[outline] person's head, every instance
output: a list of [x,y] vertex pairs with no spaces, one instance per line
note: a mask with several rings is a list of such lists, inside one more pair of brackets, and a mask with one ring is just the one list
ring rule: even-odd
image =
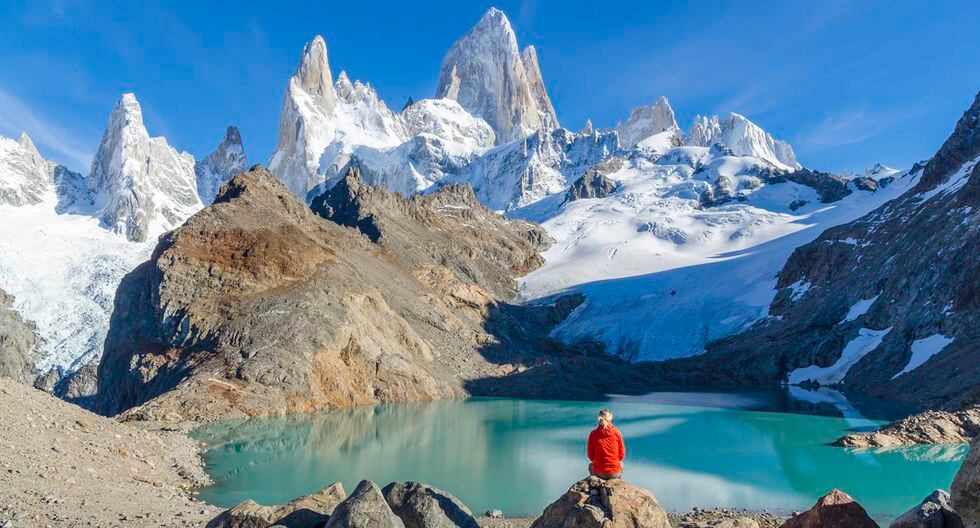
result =
[[604,428],[608,427],[612,424],[613,414],[610,410],[606,409],[599,410],[598,419],[598,425]]

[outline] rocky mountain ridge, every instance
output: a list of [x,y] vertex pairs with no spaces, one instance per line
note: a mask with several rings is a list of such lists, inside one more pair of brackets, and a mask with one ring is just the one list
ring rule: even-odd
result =
[[780,383],[834,385],[932,408],[955,410],[979,402],[975,381],[978,375],[977,295],[978,225],[977,209],[980,190],[980,93],[935,156],[915,172],[917,183],[904,194],[857,220],[828,229],[815,240],[796,249],[778,274],[777,291],[765,318],[744,333],[710,344],[704,363],[726,361],[728,383],[757,384]]
[[98,409],[110,415],[129,410],[127,416],[168,420],[246,417],[386,401],[423,400],[463,396],[465,379],[493,376],[515,369],[480,353],[498,339],[484,328],[499,304],[514,291],[513,278],[540,264],[537,249],[548,240],[538,226],[504,219],[484,208],[467,188],[450,186],[428,196],[406,199],[383,188],[363,185],[354,170],[314,205],[319,217],[263,168],[255,167],[224,186],[214,203],[162,238],[151,259],[129,275],[120,287],[99,376]]

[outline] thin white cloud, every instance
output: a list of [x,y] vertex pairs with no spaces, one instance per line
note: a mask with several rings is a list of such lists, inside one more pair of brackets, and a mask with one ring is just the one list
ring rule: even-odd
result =
[[801,133],[794,142],[798,146],[813,151],[817,151],[847,145],[857,144],[869,139],[899,124],[912,118],[920,112],[914,111],[904,113],[886,112],[871,112],[861,109],[841,112],[829,116],[808,130]]
[[21,132],[26,132],[39,147],[43,151],[47,150],[55,161],[68,165],[72,168],[83,172],[87,171],[92,159],[92,151],[72,133],[54,124],[36,113],[20,99],[0,89],[0,130],[5,131],[15,137]]

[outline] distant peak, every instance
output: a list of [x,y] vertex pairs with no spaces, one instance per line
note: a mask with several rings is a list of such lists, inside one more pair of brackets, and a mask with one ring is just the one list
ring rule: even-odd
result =
[[486,13],[482,16],[478,25],[481,25],[485,23],[503,24],[510,28],[510,21],[503,11],[495,7],[490,7]]
[[537,54],[536,49],[533,45],[529,45],[524,48],[522,55],[522,59],[524,62],[526,67],[532,63],[536,66],[538,62]]
[[229,125],[226,130],[225,138],[224,139],[224,143],[229,144],[241,144],[242,142],[240,132],[235,125]]
[[588,118],[583,127],[580,131],[581,134],[586,134],[590,135],[594,133],[594,127],[592,121]]
[[294,74],[301,88],[309,94],[323,96],[332,101],[333,95],[333,83],[329,65],[327,47],[323,37],[317,34],[304,48],[300,62]]
[[114,107],[109,121],[115,121],[122,120],[127,124],[134,124],[143,127],[143,119],[141,106],[134,93],[124,93]]
[[32,149],[36,150],[33,142],[26,132],[22,132],[18,140],[19,145],[25,148]]

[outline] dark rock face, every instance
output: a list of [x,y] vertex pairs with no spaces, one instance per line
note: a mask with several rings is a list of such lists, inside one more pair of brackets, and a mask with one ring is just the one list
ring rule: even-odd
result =
[[[756,177],[756,186],[792,182],[813,188],[817,193],[821,203],[830,203],[838,201],[852,193],[848,179],[829,173],[802,168],[792,172],[788,172],[769,168],[745,171],[744,175],[750,175]],[[734,200],[745,200],[744,196],[737,195],[734,182],[726,177],[721,177],[701,195],[699,206],[704,207],[712,207],[725,204]],[[790,204],[790,208],[794,210],[805,205],[805,202],[797,201]],[[876,191],[877,186],[862,185],[856,187],[862,190]]]
[[603,481],[593,476],[576,483],[561,497],[545,509],[541,517],[534,521],[531,528],[667,528],[671,526],[666,512],[658,503],[653,494],[646,490],[630,484],[620,479]]
[[364,480],[357,487],[351,495],[337,506],[326,525],[326,528],[406,528],[400,518],[392,511],[378,487],[372,482]]
[[951,497],[945,490],[937,490],[924,499],[922,503],[901,516],[892,523],[888,528],[963,528],[963,523],[953,507]]
[[872,520],[865,510],[848,495],[841,491],[835,489],[823,497],[809,510],[790,519],[781,528],[878,528],[878,524]]
[[953,506],[966,528],[980,528],[980,439],[973,441],[970,452],[964,461],[951,486],[951,496]]
[[[980,307],[980,218],[976,204],[980,193],[980,164],[973,164],[980,152],[976,139],[980,96],[933,160],[927,164],[915,188],[856,221],[826,230],[818,239],[795,250],[778,276],[776,296],[770,307],[770,316],[744,333],[709,344],[707,355],[675,365],[688,383],[743,386],[776,384],[796,369],[810,366],[829,367],[841,358],[844,350],[868,329],[884,333],[880,343],[854,362],[840,383],[846,388],[923,407],[957,410],[980,401]],[[711,368],[725,363],[726,369]]]
[[403,483],[391,483],[383,489],[384,498],[393,511],[402,521],[406,528],[480,528],[470,510],[460,501],[449,493],[419,482],[407,482]]
[[251,500],[247,500],[223,512],[207,524],[207,528],[268,528],[272,526],[280,526],[286,528],[318,528],[324,525],[339,504],[347,498],[341,483],[335,483],[312,494],[297,498],[285,504],[276,506],[262,506]]
[[613,193],[617,184],[606,176],[620,170],[625,162],[622,158],[611,158],[587,170],[583,176],[573,182],[566,195],[565,201],[569,202],[581,199],[600,198],[606,197]]
[[29,384],[33,383],[37,375],[31,360],[31,354],[37,344],[37,338],[33,324],[23,320],[19,314],[12,308],[13,298],[0,289],[0,377],[10,378],[16,381]]
[[128,417],[164,420],[242,418],[380,402],[428,400],[464,396],[467,379],[486,379],[512,372],[486,359],[479,351],[501,339],[487,332],[488,320],[515,291],[514,279],[541,264],[538,250],[548,238],[533,224],[508,221],[479,205],[467,187],[450,186],[428,197],[406,199],[382,189],[362,185],[354,172],[317,203],[317,210],[337,222],[316,215],[262,167],[255,167],[226,184],[212,205],[190,218],[183,227],[164,235],[150,260],[132,272],[120,285],[99,374],[96,410],[110,415],[129,410]]

